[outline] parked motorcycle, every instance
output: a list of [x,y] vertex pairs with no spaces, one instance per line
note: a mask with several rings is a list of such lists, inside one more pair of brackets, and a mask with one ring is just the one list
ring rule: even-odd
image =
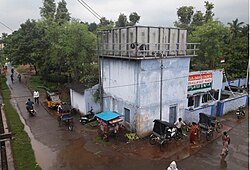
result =
[[93,113],[93,109],[92,106],[90,111],[87,111],[89,112],[85,115],[83,115],[81,116],[79,122],[80,120],[80,123],[84,125],[85,124],[92,121],[96,120],[96,117],[94,111]]
[[243,107],[239,107],[235,113],[237,117],[237,119],[244,118],[245,117],[245,113]]

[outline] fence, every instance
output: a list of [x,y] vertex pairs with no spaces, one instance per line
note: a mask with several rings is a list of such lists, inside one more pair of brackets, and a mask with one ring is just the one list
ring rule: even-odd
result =
[[248,106],[248,102],[249,98],[248,94],[243,94],[230,98],[216,102],[206,104],[201,107],[193,109],[185,109],[185,114],[184,112],[183,120],[189,122],[198,122],[199,120],[199,113],[204,113],[208,115],[215,116],[222,116],[230,111],[236,110],[238,107],[243,106]]

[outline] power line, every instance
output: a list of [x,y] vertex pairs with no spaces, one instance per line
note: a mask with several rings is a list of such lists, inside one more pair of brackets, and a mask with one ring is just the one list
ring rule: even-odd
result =
[[90,7],[87,3],[82,0],[77,0],[78,2],[90,12],[99,20],[102,18],[96,11],[95,13],[95,10]]
[[5,27],[12,31],[14,31],[12,29],[2,22],[0,20],[0,24],[1,24]]
[[102,18],[98,13],[85,2],[82,0],[81,1],[90,9],[100,18]]

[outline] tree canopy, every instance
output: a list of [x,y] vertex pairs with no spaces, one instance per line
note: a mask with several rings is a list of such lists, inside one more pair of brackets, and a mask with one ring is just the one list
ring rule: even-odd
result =
[[[191,62],[190,66],[191,70],[204,70],[221,68],[223,67],[227,73],[229,79],[242,78],[246,77],[246,72],[248,65],[249,47],[248,43],[249,31],[249,26],[244,24],[243,22],[239,22],[237,18],[231,22],[225,25],[218,20],[213,20],[214,15],[213,10],[215,5],[205,0],[205,12],[203,13],[199,10],[194,13],[194,7],[190,6],[185,6],[178,8],[177,12],[178,20],[174,22],[175,26],[188,30],[188,42],[200,43],[199,47],[198,56],[191,58]],[[226,61],[223,64],[220,62],[222,59]]]

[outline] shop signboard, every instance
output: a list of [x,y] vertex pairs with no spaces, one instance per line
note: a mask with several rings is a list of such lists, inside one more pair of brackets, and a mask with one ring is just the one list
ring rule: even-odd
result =
[[204,73],[189,75],[188,80],[188,91],[192,91],[197,90],[210,88],[211,90],[212,84],[212,72],[208,73]]

